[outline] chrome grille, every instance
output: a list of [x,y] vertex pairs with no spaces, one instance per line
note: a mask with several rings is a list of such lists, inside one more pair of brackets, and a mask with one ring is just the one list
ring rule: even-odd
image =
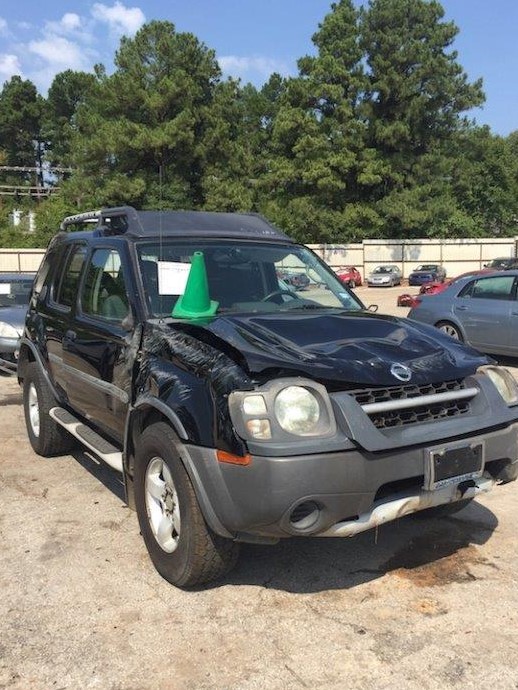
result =
[[450,381],[420,385],[409,384],[400,386],[354,390],[348,392],[362,407],[380,403],[387,403],[405,400],[410,402],[414,398],[418,399],[415,406],[411,406],[400,409],[389,409],[368,413],[373,424],[379,429],[384,429],[418,423],[422,423],[446,419],[468,413],[470,409],[470,400],[465,397],[457,399],[444,400],[439,402],[431,401],[423,401],[422,396],[427,396],[464,391],[466,386],[461,378]]

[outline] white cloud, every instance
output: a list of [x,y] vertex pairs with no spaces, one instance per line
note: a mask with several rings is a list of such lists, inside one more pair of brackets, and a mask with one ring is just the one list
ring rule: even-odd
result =
[[93,17],[98,21],[107,24],[113,33],[119,35],[125,34],[130,36],[134,35],[145,22],[145,16],[141,9],[137,7],[130,8],[126,7],[120,2],[116,1],[114,5],[110,7],[101,3],[95,3],[92,8],[91,12]]
[[8,27],[7,22],[4,18],[0,17],[0,35],[5,36],[8,34]]
[[237,76],[246,78],[250,78],[253,74],[267,79],[273,72],[277,72],[283,75],[287,75],[291,71],[285,62],[262,56],[241,56],[230,55],[218,57],[218,62],[223,72]]
[[21,75],[22,71],[20,62],[17,56],[12,54],[0,54],[0,79],[3,81],[10,79],[14,75]]
[[78,14],[69,12],[64,14],[62,18],[58,21],[50,21],[45,23],[45,32],[48,33],[66,34],[75,32],[82,27],[81,17]]
[[71,69],[76,70],[85,68],[88,64],[85,54],[81,47],[77,44],[61,36],[53,35],[49,35],[41,41],[31,41],[28,45],[29,51],[41,58],[50,66],[60,69]]

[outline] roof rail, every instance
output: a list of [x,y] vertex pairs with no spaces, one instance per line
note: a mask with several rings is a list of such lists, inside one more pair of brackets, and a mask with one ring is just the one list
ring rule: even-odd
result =
[[[106,208],[75,214],[67,217],[61,222],[60,229],[65,232],[72,225],[88,223],[96,223],[96,229],[106,228],[107,234],[118,234],[125,231],[128,226],[128,217],[133,217],[136,213],[134,208],[130,206],[124,206],[120,207]],[[115,218],[124,218],[125,222],[117,224],[110,222]]]

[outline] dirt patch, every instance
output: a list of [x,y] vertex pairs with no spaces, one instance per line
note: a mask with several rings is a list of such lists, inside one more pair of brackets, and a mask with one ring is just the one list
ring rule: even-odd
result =
[[481,579],[480,568],[477,573],[473,572],[474,566],[484,566],[494,569],[499,567],[480,554],[476,546],[445,538],[433,533],[412,539],[407,546],[398,552],[387,561],[381,569],[386,573],[390,573],[410,581],[417,587],[432,587],[443,586],[453,583],[463,583]]
[[419,599],[411,603],[411,608],[415,611],[423,615],[431,617],[442,615],[448,613],[447,607],[442,604],[437,600],[428,598],[422,598],[424,599]]

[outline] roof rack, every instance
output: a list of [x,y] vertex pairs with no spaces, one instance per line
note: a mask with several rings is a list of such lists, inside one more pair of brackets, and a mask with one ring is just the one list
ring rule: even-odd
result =
[[136,238],[162,236],[188,237],[189,235],[203,237],[217,237],[270,240],[280,240],[293,243],[294,241],[259,214],[219,212],[169,210],[163,211],[137,211],[131,206],[112,207],[76,214],[65,218],[61,224],[61,230],[66,232],[74,225],[95,224],[92,229],[94,236],[128,235]]
[[[136,212],[134,208],[130,206],[122,206],[124,207],[105,208],[72,215],[65,218],[60,225],[61,231],[67,231],[70,226],[81,224],[91,224],[96,223],[95,229],[100,234],[121,234],[127,230],[129,217],[136,218]],[[114,222],[116,218],[119,222]]]

